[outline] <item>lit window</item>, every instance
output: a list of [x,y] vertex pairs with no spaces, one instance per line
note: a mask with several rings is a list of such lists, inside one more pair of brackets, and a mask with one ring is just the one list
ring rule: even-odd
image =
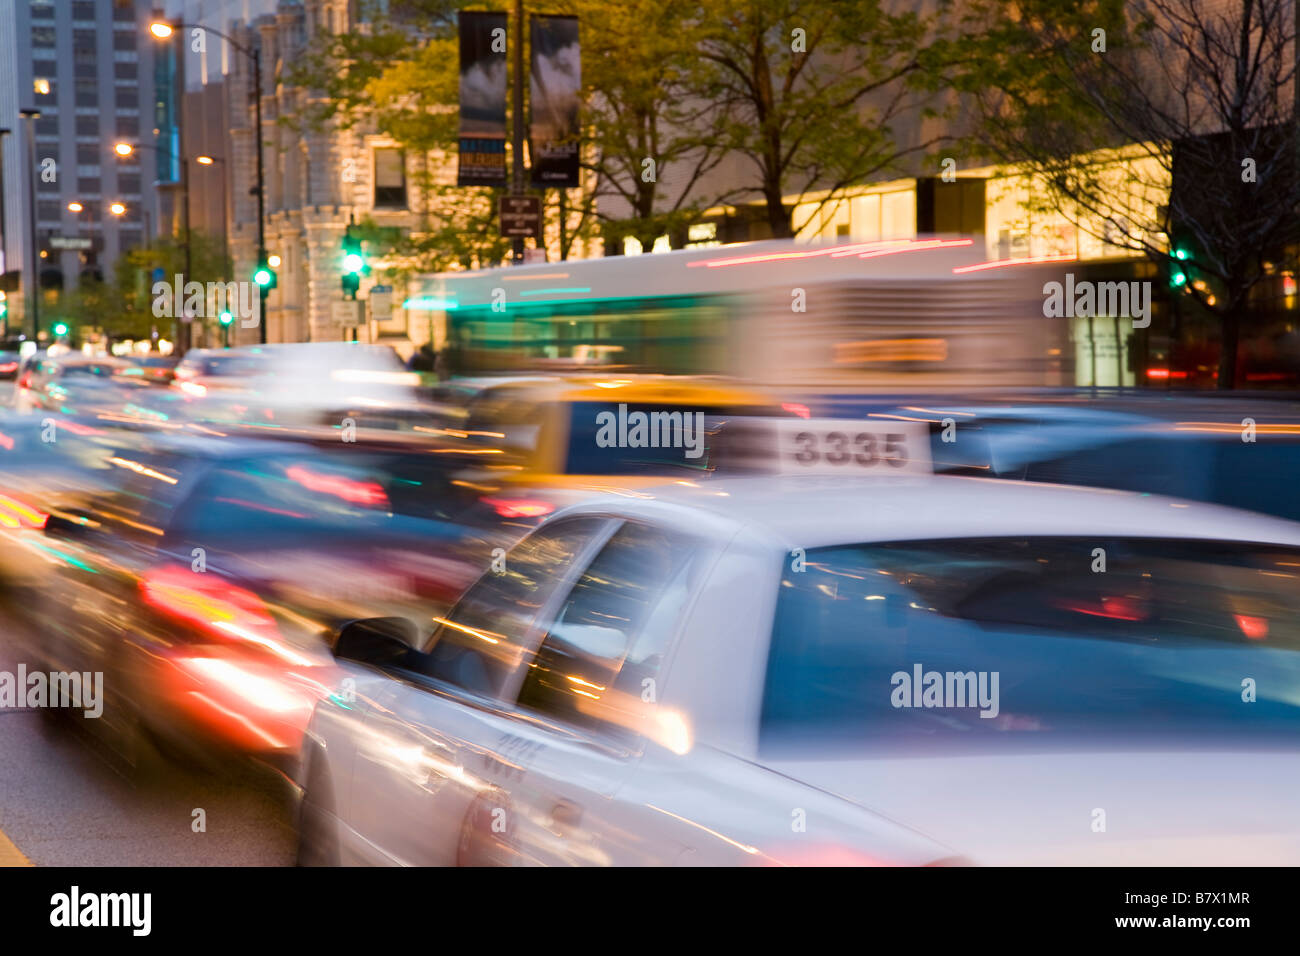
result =
[[35,93],[39,95],[49,95],[51,88],[50,81],[46,78],[39,77],[34,79],[33,86]]

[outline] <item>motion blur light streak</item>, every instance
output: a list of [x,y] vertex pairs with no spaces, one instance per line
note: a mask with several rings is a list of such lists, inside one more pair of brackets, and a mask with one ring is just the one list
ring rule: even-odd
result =
[[967,266],[953,268],[952,273],[957,274],[975,272],[1031,264],[1074,261],[1078,258],[1075,254],[1063,254],[998,260]]
[[280,683],[249,671],[221,658],[203,657],[178,658],[177,663],[204,678],[215,682],[235,692],[238,698],[266,711],[284,713],[312,707],[312,699],[290,693]]
[[320,474],[300,466],[291,466],[284,472],[288,478],[309,490],[329,494],[354,504],[359,504],[371,507],[390,507],[390,502],[382,486],[375,482],[367,482],[340,476]]

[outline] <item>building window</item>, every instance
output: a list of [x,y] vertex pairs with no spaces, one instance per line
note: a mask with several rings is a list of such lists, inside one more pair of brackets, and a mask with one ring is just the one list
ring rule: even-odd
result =
[[141,188],[141,179],[139,175],[129,174],[119,174],[118,179],[118,188],[121,193],[132,196],[139,196]]
[[116,79],[123,80],[138,80],[138,62],[129,62],[115,62],[114,67],[114,75]]
[[72,6],[73,20],[93,21],[96,19],[95,10],[96,4],[90,0],[74,0]]
[[94,145],[77,145],[77,164],[94,165],[100,162],[99,148]]
[[75,119],[75,133],[79,136],[99,136],[99,121],[97,116],[77,116]]
[[54,78],[57,74],[57,69],[54,61],[33,61],[33,72],[35,76]]
[[58,116],[45,116],[43,115],[35,120],[36,131],[38,135],[58,136]]
[[373,151],[374,171],[374,206],[388,208],[406,208],[407,198],[403,153],[400,149],[390,148],[380,148]]
[[52,19],[54,16],[53,0],[32,0],[31,7],[31,15],[33,19]]
[[113,37],[113,46],[114,50],[123,51],[132,51],[136,50],[137,46],[136,38],[134,33],[129,31],[115,31]]
[[33,27],[32,32],[32,46],[38,48],[51,48],[55,46],[56,42],[56,32],[54,27]]
[[40,96],[52,96],[53,87],[50,79],[43,77],[36,77],[33,81],[33,87],[34,93]]
[[102,187],[100,178],[79,178],[77,180],[77,190],[84,195],[99,195]]
[[116,129],[118,137],[125,138],[133,138],[137,136],[139,132],[139,122],[137,117],[118,116],[116,119]]
[[139,102],[138,89],[127,87],[119,87],[116,91],[116,104],[118,108],[128,108],[133,109],[138,108]]
[[48,222],[59,223],[61,219],[61,207],[57,201],[39,201],[37,205],[38,209],[38,219],[42,222]]
[[129,22],[134,22],[135,17],[132,2],[132,0],[114,0],[113,19],[120,22],[124,21]]
[[76,83],[76,94],[75,105],[79,107],[90,107],[97,106],[99,102],[98,96],[99,86],[94,80],[78,79]]

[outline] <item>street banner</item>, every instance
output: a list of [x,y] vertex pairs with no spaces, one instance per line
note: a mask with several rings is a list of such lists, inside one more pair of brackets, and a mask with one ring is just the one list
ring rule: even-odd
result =
[[458,15],[460,63],[459,70],[459,143],[458,186],[504,186],[507,181],[506,154],[506,92],[507,70],[506,43],[507,17],[505,13],[460,11]]
[[571,188],[579,186],[579,102],[581,86],[580,55],[577,17],[571,16],[532,15],[530,19],[531,53],[531,120],[529,134],[533,186],[547,188]]

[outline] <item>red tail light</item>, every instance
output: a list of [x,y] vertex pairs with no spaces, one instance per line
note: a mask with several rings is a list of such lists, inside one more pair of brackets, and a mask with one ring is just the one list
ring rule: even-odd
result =
[[263,602],[255,593],[234,585],[212,573],[192,571],[181,566],[165,566],[149,570],[140,581],[143,600],[153,608],[193,625],[202,636],[212,639],[244,643],[269,652],[292,664],[310,665],[314,659],[300,653],[283,641],[276,623]]
[[799,403],[783,403],[781,407],[785,411],[804,419],[810,419],[810,409],[806,405]]
[[518,518],[541,517],[552,513],[555,509],[555,505],[546,501],[534,499],[502,499],[489,497],[482,499],[483,503],[493,507],[498,515],[505,518]]
[[1240,614],[1235,614],[1235,619],[1243,634],[1250,640],[1266,640],[1269,632],[1269,620],[1264,617]]
[[6,362],[4,363],[0,363],[0,373],[8,373],[16,371],[18,364],[15,362]]

